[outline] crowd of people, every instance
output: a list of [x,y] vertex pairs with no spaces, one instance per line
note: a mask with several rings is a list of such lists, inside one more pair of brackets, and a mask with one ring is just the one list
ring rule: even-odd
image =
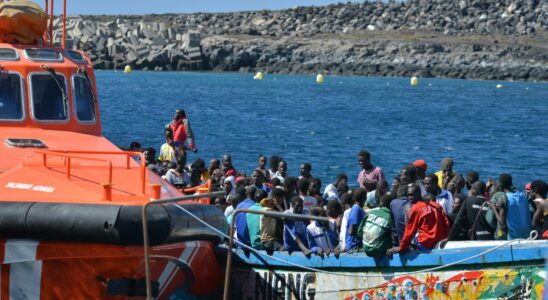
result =
[[[401,172],[388,182],[381,167],[372,164],[370,152],[363,150],[358,153],[357,160],[362,169],[356,176],[356,184],[350,184],[348,175],[340,174],[322,190],[322,181],[312,175],[311,163],[301,163],[298,177],[288,176],[288,164],[282,157],[259,155],[257,167],[249,174],[235,169],[230,155],[211,159],[208,168],[202,158],[188,164],[186,150],[197,152],[191,129],[184,110],[176,110],[173,121],[166,125],[164,133],[166,142],[162,145],[158,157],[154,148],[141,149],[139,143],[132,143],[131,150],[143,152],[148,167],[176,187],[182,189],[199,186],[207,181],[213,191],[224,191],[224,195],[213,199],[212,204],[222,210],[229,223],[235,222],[237,240],[255,249],[271,251],[283,250],[291,252],[298,251],[306,255],[315,254],[319,255],[364,252],[367,256],[377,257],[410,250],[425,250],[443,246],[449,241],[527,239],[535,230],[540,238],[548,239],[548,214],[547,183],[540,179],[526,184],[524,193],[515,187],[510,174],[500,174],[497,181],[490,179],[484,182],[476,171],[470,171],[464,176],[453,170],[454,161],[450,158],[443,158],[438,171],[430,173],[426,161],[418,160],[401,168]],[[233,214],[238,209],[258,210],[323,217],[323,221],[307,221],[245,213]]]

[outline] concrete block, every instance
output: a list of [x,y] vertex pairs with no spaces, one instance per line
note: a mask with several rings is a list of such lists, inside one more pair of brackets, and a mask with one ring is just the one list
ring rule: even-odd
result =
[[137,52],[132,50],[127,53],[126,58],[128,63],[132,63],[136,61],[139,57],[139,56]]
[[162,47],[166,45],[167,43],[167,42],[163,37],[159,35],[152,39],[152,41],[153,45],[162,46]]
[[147,39],[151,39],[151,40],[155,38],[155,37],[159,35],[155,32],[155,31],[147,29],[143,29],[145,30],[142,30],[142,32]]

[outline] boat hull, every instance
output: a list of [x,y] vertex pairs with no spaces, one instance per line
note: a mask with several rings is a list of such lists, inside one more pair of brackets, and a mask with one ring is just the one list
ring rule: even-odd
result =
[[[121,246],[117,245],[44,242],[33,240],[2,240],[0,244],[0,255],[3,259],[0,268],[0,296],[5,299],[144,299],[145,287],[145,266],[142,246]],[[220,268],[213,251],[214,243],[207,241],[191,241],[151,247],[150,251],[151,263],[151,279],[153,283],[156,299],[165,299],[179,290],[197,297],[210,297],[218,292],[221,276]]]
[[[455,247],[451,249],[440,249],[425,253],[413,252],[398,256],[373,259],[362,254],[344,254],[337,258],[332,255],[324,258],[316,256],[306,257],[299,253],[290,253],[284,252],[273,254],[278,259],[299,265],[337,273],[339,275],[300,269],[287,263],[256,255],[247,255],[238,249],[231,275],[230,287],[231,299],[344,299],[348,300],[363,299],[546,299],[545,283],[547,274],[545,260],[548,253],[548,241],[533,241],[521,242],[499,248],[487,253],[482,253],[506,242],[483,243],[465,242],[466,247]],[[443,265],[447,267],[439,269],[432,269]],[[471,260],[458,262],[474,256]],[[341,272],[348,276],[340,276]]]

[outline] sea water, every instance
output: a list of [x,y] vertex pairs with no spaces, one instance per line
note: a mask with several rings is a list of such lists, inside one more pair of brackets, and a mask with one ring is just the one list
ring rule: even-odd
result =
[[438,171],[442,157],[452,157],[455,162],[454,169],[462,174],[475,169],[484,181],[504,172],[512,174],[516,187],[522,189],[526,182],[536,179],[548,180],[548,83],[433,79],[419,78],[419,86],[412,87],[408,78],[393,78],[338,76],[326,76],[323,85],[316,84],[314,75],[282,75],[266,74],[261,81],[253,80],[253,74],[170,72],[133,72],[129,74],[109,71],[96,71],[104,135],[119,146],[128,147],[131,141],[139,141],[143,147],[153,146],[158,150],[163,142],[163,128],[172,118],[177,107],[185,109],[194,131],[198,153],[189,155],[189,162],[199,157],[209,163],[210,159],[230,154],[237,170],[250,174],[257,164],[259,154],[282,156],[288,163],[288,174],[298,176],[300,163],[308,162],[312,163],[312,174],[321,179],[323,188],[340,173],[347,173],[351,184],[355,183],[360,168],[357,161],[357,153],[363,148],[371,153],[373,164],[382,167],[389,181],[403,166],[417,159],[427,160],[428,172]]

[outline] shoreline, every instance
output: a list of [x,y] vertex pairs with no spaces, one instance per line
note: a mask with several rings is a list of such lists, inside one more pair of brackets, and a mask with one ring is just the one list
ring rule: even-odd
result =
[[[490,81],[494,83],[499,83],[503,82],[512,83],[535,84],[544,84],[548,83],[548,80],[522,80],[518,79],[502,80],[492,79],[470,78],[431,77],[416,77],[419,79],[419,85],[424,84],[420,80],[426,80],[430,79],[439,80],[451,80],[474,81],[484,82],[485,81]],[[170,71],[168,70],[163,71],[147,70],[140,70],[132,70],[132,72],[154,73],[158,74],[173,73],[202,74],[234,74],[232,75],[243,74],[248,75],[251,79],[257,74],[253,72],[233,71],[198,70],[197,71],[175,70]],[[400,76],[367,75],[343,74],[333,74],[328,73],[322,74],[327,80],[329,77],[338,78],[336,77],[365,78],[390,79],[400,79],[410,81],[410,77]],[[310,77],[313,82],[317,74],[315,73],[264,73],[263,71],[264,80],[268,80],[268,76],[274,76],[278,75],[287,76],[295,76]],[[120,68],[121,69],[95,69],[95,72],[115,72],[113,73],[121,72],[123,73],[124,69]]]
[[132,16],[81,16],[68,18],[67,31],[70,45],[87,50],[96,69],[121,69],[127,65],[140,70],[173,71],[177,70],[206,71],[263,72],[281,74],[316,74],[374,76],[503,80],[548,81],[548,23],[546,19],[548,4],[534,1],[519,0],[506,4],[492,0],[455,3],[430,3],[426,5],[423,0],[411,0],[406,2],[383,3],[377,2],[352,3],[305,7],[275,11],[255,11],[224,13],[199,13]]

